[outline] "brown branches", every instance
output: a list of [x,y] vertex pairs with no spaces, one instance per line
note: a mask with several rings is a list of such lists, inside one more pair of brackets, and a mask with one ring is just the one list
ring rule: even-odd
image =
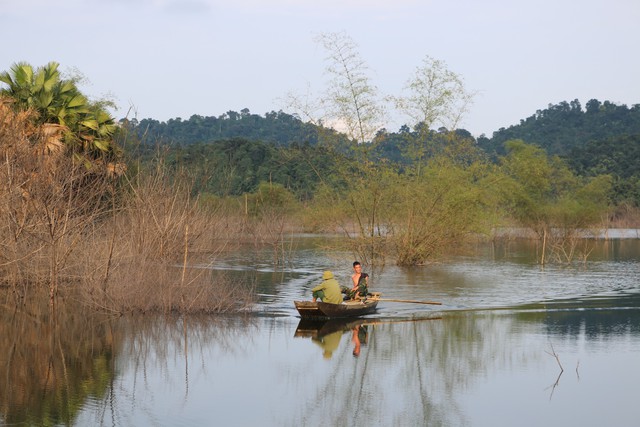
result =
[[548,387],[552,389],[550,396],[550,400],[551,399],[555,390],[555,389],[558,385],[561,377],[564,370],[560,361],[559,357],[555,351],[552,344],[550,342],[551,352],[546,351],[546,353],[550,355],[555,358],[557,363],[560,368],[560,372],[556,380],[552,385]]
[[28,292],[40,289],[46,292],[52,306],[60,294],[77,298],[97,309],[113,312],[141,311],[218,312],[244,308],[252,302],[253,290],[250,281],[245,285],[234,282],[208,267],[233,238],[238,239],[242,225],[227,212],[217,209],[207,209],[193,193],[186,173],[168,169],[158,160],[156,169],[131,177],[121,177],[119,181],[96,163],[88,165],[72,154],[35,149],[48,134],[35,131],[27,113],[15,113],[0,101],[0,284],[9,285],[18,305],[28,298],[41,298],[44,292]]

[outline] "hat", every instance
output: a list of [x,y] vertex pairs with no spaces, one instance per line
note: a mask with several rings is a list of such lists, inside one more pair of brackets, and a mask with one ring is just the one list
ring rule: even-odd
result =
[[323,274],[323,280],[333,279],[332,278],[334,277],[332,272],[330,271],[324,271]]

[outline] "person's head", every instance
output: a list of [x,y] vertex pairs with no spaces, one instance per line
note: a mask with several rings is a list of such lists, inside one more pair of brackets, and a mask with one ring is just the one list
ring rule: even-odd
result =
[[360,262],[359,261],[355,261],[354,263],[353,261],[353,268],[356,272],[360,271],[362,267]]
[[330,271],[324,271],[323,274],[323,280],[328,280],[333,278],[334,277],[332,272]]

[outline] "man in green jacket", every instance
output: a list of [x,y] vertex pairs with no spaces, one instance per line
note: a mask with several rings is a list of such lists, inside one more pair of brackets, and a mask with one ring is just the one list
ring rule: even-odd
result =
[[319,299],[323,302],[336,304],[340,304],[343,300],[340,286],[334,277],[332,271],[325,271],[323,274],[323,282],[312,289],[313,301]]

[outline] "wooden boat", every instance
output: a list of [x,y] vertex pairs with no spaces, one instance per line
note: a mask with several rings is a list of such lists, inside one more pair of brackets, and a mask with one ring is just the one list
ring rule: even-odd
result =
[[340,304],[334,304],[321,302],[305,301],[294,301],[295,306],[302,318],[334,318],[357,317],[372,313],[377,309],[378,299],[369,297],[366,301],[356,300],[345,301]]
[[324,314],[327,317],[333,318],[354,317],[361,316],[375,312],[378,303],[378,299],[368,299],[365,301],[356,300],[352,301],[346,301],[341,304],[334,304],[319,302],[317,303],[319,308]]
[[319,308],[317,302],[309,301],[294,301],[295,306],[301,317],[311,319],[318,318],[322,318],[326,317],[323,312]]

